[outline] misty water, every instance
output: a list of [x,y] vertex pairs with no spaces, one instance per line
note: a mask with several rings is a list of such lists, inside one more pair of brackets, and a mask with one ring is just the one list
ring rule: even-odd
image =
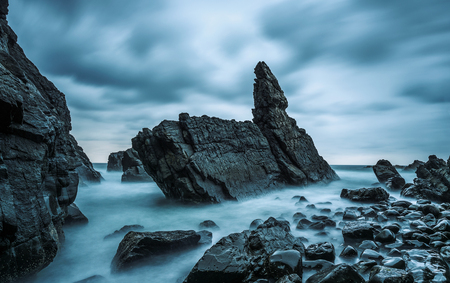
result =
[[[364,187],[369,187],[377,181],[372,169],[364,166],[332,166],[341,179],[326,185],[317,185],[305,187],[283,189],[266,195],[240,202],[229,202],[211,205],[187,205],[167,200],[155,183],[121,183],[121,172],[106,172],[106,164],[95,164],[96,169],[101,172],[105,180],[99,185],[91,185],[80,188],[75,202],[90,221],[87,225],[64,228],[66,240],[62,248],[52,263],[38,274],[32,282],[74,282],[95,275],[101,275],[111,282],[181,282],[204,253],[212,245],[204,245],[194,250],[158,258],[157,262],[123,273],[111,274],[110,265],[122,236],[104,241],[105,236],[126,225],[139,224],[145,227],[145,231],[199,230],[198,225],[205,220],[212,220],[220,227],[220,231],[213,231],[213,243],[231,233],[245,231],[254,219],[266,219],[270,217],[282,217],[290,221],[293,235],[305,237],[310,241],[304,245],[330,240],[336,248],[336,255],[341,252],[343,239],[339,223],[342,217],[332,217],[338,223],[337,228],[326,227],[324,231],[329,233],[325,236],[317,236],[318,230],[296,230],[292,218],[293,214],[299,211],[307,215],[309,220],[313,214],[320,215],[321,208],[330,208],[332,212],[327,215],[332,216],[336,211],[343,210],[348,206],[361,206],[339,197],[342,188],[354,189]],[[292,199],[296,195],[305,196],[309,202],[296,206],[296,200]],[[400,172],[407,182],[413,182],[414,172]],[[307,203],[316,205],[317,209],[305,209]],[[391,196],[400,199],[399,192],[390,192]],[[308,273],[303,275],[303,282],[309,275]],[[342,260],[337,256],[336,264]]]

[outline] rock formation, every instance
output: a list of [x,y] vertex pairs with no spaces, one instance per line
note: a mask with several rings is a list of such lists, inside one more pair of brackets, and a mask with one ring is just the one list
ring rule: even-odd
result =
[[377,162],[377,164],[372,167],[375,174],[379,182],[386,185],[387,188],[397,190],[402,189],[405,184],[405,180],[404,179],[398,172],[394,166],[387,160],[382,159]]
[[124,151],[120,151],[116,152],[110,153],[109,157],[108,155],[107,171],[123,171],[122,162]]
[[254,85],[255,108],[253,112],[254,116],[254,123],[249,121],[241,122],[226,120],[208,116],[191,117],[186,113],[179,114],[179,121],[164,121],[151,130],[145,128],[132,140],[133,148],[137,151],[145,169],[168,198],[197,202],[219,202],[225,200],[237,200],[263,193],[285,185],[305,185],[317,182],[327,182],[338,179],[337,175],[318,153],[311,138],[304,130],[297,127],[295,120],[289,117],[285,111],[287,107],[287,101],[275,77],[264,62],[259,62],[255,69],[257,78]]
[[429,199],[438,202],[450,202],[450,163],[450,159],[446,162],[442,159],[438,158],[434,155],[430,155],[428,161],[422,165],[419,166],[416,171],[417,178],[414,179],[414,184],[408,184],[401,190],[401,195],[409,197]]
[[88,158],[76,141],[69,133],[71,129],[71,120],[64,96],[53,84],[40,74],[37,68],[26,57],[22,49],[17,43],[17,36],[8,25],[6,19],[8,0],[0,0],[0,282],[16,281],[37,272],[46,266],[53,260],[64,237],[61,227],[67,214],[68,206],[76,199],[78,183],[82,181],[100,181],[101,177],[93,168]]
[[122,166],[123,174],[121,180],[123,182],[148,182],[152,181],[151,177],[147,174],[141,161],[139,158],[138,153],[133,149],[131,148],[126,150],[123,154],[122,162]]

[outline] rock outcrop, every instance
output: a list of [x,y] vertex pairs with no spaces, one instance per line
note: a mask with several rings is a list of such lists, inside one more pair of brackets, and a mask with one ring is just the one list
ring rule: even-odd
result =
[[133,148],[137,151],[145,169],[168,198],[197,202],[220,202],[224,200],[237,200],[260,194],[287,185],[305,185],[318,182],[327,182],[338,179],[337,175],[318,153],[311,138],[304,130],[297,127],[295,120],[289,117],[285,110],[288,106],[287,101],[275,77],[264,62],[259,62],[255,69],[256,77],[254,88],[255,109],[253,109],[254,121],[237,122],[208,116],[192,117],[185,113],[179,114],[179,121],[164,121],[152,130],[145,128],[132,140]]
[[69,205],[75,200],[79,182],[90,181],[100,182],[101,175],[94,170],[88,158],[71,134],[71,120],[64,96],[53,84],[40,74],[37,68],[26,57],[22,49],[17,43],[17,36],[8,25],[6,19],[8,0],[0,0],[0,282],[16,281],[37,272],[46,266],[53,260],[64,237],[61,227],[67,214]]
[[385,201],[389,199],[389,193],[384,189],[380,187],[373,187],[371,188],[363,188],[352,190],[346,189],[342,189],[340,196],[341,198],[345,198],[351,200],[351,201],[362,202],[374,202]]
[[438,202],[450,202],[450,165],[448,161],[446,162],[442,159],[438,158],[434,155],[431,155],[426,163],[418,167],[416,171],[417,178],[414,179],[414,184],[408,184],[401,190],[401,195],[409,197],[428,199]]
[[397,190],[402,189],[405,184],[405,180],[404,179],[398,172],[394,166],[387,160],[382,159],[377,162],[377,164],[372,167],[375,174],[379,182],[383,184],[386,184],[386,187],[390,189]]
[[151,177],[147,174],[141,161],[139,158],[138,153],[133,149],[131,148],[126,150],[123,154],[122,163],[123,174],[121,178],[122,182],[148,182],[152,181]]
[[110,154],[108,157],[107,167],[107,171],[123,171],[122,162],[124,151],[120,151],[111,153]]

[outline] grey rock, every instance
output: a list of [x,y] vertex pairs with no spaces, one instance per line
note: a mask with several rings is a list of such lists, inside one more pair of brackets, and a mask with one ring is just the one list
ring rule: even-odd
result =
[[334,266],[334,263],[326,260],[320,259],[316,260],[304,260],[302,264],[304,269],[315,270],[320,270]]
[[278,250],[273,253],[269,258],[269,276],[276,279],[293,274],[295,274],[301,278],[302,274],[302,257],[301,253],[297,250]]
[[65,226],[70,225],[84,224],[88,223],[88,219],[80,210],[76,205],[77,204],[73,203],[69,205],[67,209],[68,209],[67,216],[65,217],[64,224]]
[[124,153],[124,151],[120,151],[111,153],[110,154],[108,157],[107,167],[107,171],[118,171],[123,172],[122,161]]
[[383,230],[375,236],[375,241],[383,243],[391,243],[395,242],[396,236],[395,238],[395,234],[392,231],[388,229],[385,229]]
[[388,267],[396,268],[401,269],[405,269],[406,267],[406,262],[400,257],[389,257],[391,258],[387,258],[382,261],[382,265]]
[[417,170],[417,168],[425,163],[425,162],[417,160],[414,160],[414,162],[406,166],[403,170],[406,171],[413,171]]
[[358,255],[358,253],[356,249],[351,246],[348,246],[344,248],[339,256],[342,257],[346,258],[350,258],[357,257]]
[[305,258],[309,260],[313,260],[322,259],[332,262],[334,262],[335,258],[335,249],[332,243],[328,242],[320,242],[322,243],[312,244],[307,247],[305,251]]
[[365,281],[363,277],[357,272],[355,268],[350,265],[344,263],[334,266],[330,267],[318,272],[307,279],[305,283],[364,283]]
[[62,225],[68,213],[68,206],[75,201],[79,182],[100,182],[101,176],[93,167],[87,156],[70,133],[72,127],[69,109],[66,104],[65,95],[43,76],[36,67],[25,55],[22,49],[17,43],[17,36],[7,23],[6,18],[8,1],[2,0],[0,4],[0,158],[0,239],[0,282],[18,281],[34,274],[50,264],[57,253],[64,238]]
[[220,230],[220,228],[214,221],[210,220],[204,220],[206,221],[202,221],[199,225],[199,229],[212,230]]
[[379,253],[371,249],[365,249],[361,254],[360,258],[363,260],[372,260],[379,261],[384,259],[384,257]]
[[131,231],[135,231],[135,232],[144,230],[144,226],[136,224],[132,225],[126,225],[119,229],[120,230],[115,230],[113,233],[109,234],[104,237],[104,240],[114,238],[121,236],[123,236],[127,233]]
[[[221,239],[209,249],[204,254],[191,271],[184,282],[188,283],[193,282],[254,282],[260,279],[270,279],[275,281],[286,274],[280,273],[280,265],[274,270],[270,264],[270,258],[277,262],[281,261],[290,266],[297,266],[295,262],[301,265],[301,254],[304,254],[304,247],[300,240],[291,234],[285,222],[277,220],[274,218],[270,218],[263,224],[258,226],[256,230],[250,231],[246,230],[240,233],[233,233]],[[303,271],[299,270],[295,273],[301,277]],[[279,259],[274,258],[273,255],[281,255]]]
[[265,222],[261,219],[256,219],[252,221],[249,228],[250,230],[254,230],[260,225],[264,223]]
[[384,189],[380,187],[374,187],[372,188],[363,188],[352,190],[346,189],[342,189],[340,196],[341,198],[345,198],[351,200],[351,201],[362,202],[374,202],[385,201],[389,199],[389,193]]
[[155,256],[165,254],[169,254],[177,251],[195,248],[198,246],[201,239],[201,235],[192,230],[185,231],[181,230],[177,230],[173,231],[141,232],[128,232],[120,243],[111,264],[111,272],[121,272],[143,264],[150,260]]
[[[379,182],[383,184],[387,182],[390,178],[394,177],[398,177],[402,178],[401,176],[393,165],[387,160],[381,159],[372,168]],[[404,181],[403,179],[403,183],[404,185]]]
[[301,277],[294,273],[295,274],[286,275],[276,281],[275,283],[301,283],[302,281]]
[[123,182],[151,182],[152,178],[147,174],[141,161],[139,158],[138,154],[135,150],[130,148],[126,150],[123,154],[122,162],[122,166],[123,174],[121,180]]
[[374,234],[376,230],[375,224],[372,222],[361,221],[358,221],[354,222],[350,222],[346,223],[342,230],[343,238],[344,236],[344,241],[348,243],[357,242],[361,242],[364,240],[373,240],[374,238]]
[[285,185],[305,185],[320,182],[327,182],[338,179],[337,175],[318,153],[310,137],[304,130],[297,127],[294,119],[286,114],[287,100],[276,79],[264,62],[259,62],[255,69],[256,77],[254,91],[255,106],[253,123],[249,121],[239,122],[205,116],[199,117],[191,117],[186,113],[181,113],[178,121],[164,121],[152,130],[145,128],[132,140],[133,148],[137,151],[146,171],[158,185],[167,198],[178,199],[183,201],[216,203],[226,200],[238,200],[262,194]]

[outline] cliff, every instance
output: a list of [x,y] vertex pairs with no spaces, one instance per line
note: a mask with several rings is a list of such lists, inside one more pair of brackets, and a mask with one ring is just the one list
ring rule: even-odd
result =
[[162,190],[166,197],[185,201],[217,203],[226,200],[238,200],[258,195],[286,185],[306,185],[318,182],[327,182],[338,179],[337,175],[318,153],[311,138],[304,129],[298,128],[294,119],[290,118],[285,111],[288,102],[275,77],[264,62],[259,62],[255,69],[256,78],[254,86],[255,109],[253,111],[254,123],[249,121],[241,122],[205,116],[199,117],[192,117],[185,113],[180,114],[179,121],[164,121],[152,130],[145,128],[132,140],[133,149],[137,151],[146,171]]
[[64,237],[62,226],[68,207],[76,199],[79,181],[99,182],[101,178],[100,174],[94,170],[88,158],[76,141],[74,137],[70,135],[71,125],[70,113],[66,105],[65,96],[53,84],[40,74],[37,68],[26,57],[22,49],[17,43],[17,36],[8,25],[6,18],[8,5],[8,0],[0,0],[0,212],[0,282],[9,282],[34,274],[46,266],[53,260]]

